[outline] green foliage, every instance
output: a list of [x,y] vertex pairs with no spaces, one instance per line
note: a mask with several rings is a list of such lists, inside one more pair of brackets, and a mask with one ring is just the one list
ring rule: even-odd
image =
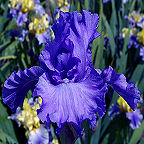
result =
[[144,129],[144,121],[143,121],[140,127],[134,131],[130,140],[129,144],[136,144],[140,139],[143,133]]
[[4,143],[8,142],[9,143],[13,143],[11,144],[17,143],[17,140],[14,128],[11,120],[8,119],[8,115],[7,110],[3,105],[1,101],[0,102],[0,140]]

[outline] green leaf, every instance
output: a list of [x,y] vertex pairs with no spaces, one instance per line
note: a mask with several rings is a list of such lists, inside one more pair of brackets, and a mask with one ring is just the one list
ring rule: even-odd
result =
[[133,0],[130,10],[130,13],[133,11],[135,6],[136,0]]
[[142,80],[138,83],[138,87],[141,93],[144,93],[144,71],[142,74],[143,77],[139,80]]
[[108,141],[109,136],[109,132],[103,139],[101,143],[102,144],[108,144],[109,140]]
[[144,129],[144,121],[143,121],[140,127],[135,130],[134,131],[130,140],[129,144],[135,144],[139,141],[141,136],[142,136]]
[[101,123],[102,119],[99,119],[98,122],[98,126],[96,131],[92,137],[91,140],[91,144],[99,144],[100,133],[101,127]]
[[107,113],[106,113],[102,123],[102,129],[100,135],[101,133],[101,138],[102,138],[106,137],[104,135],[106,131],[109,126],[111,121],[108,116],[108,112],[110,109],[110,107],[111,105],[116,103],[118,98],[119,98],[118,94],[115,92],[114,91],[113,97],[111,101],[110,105],[107,111]]
[[6,21],[8,21],[7,17],[8,9],[8,5],[9,1],[7,1],[4,6],[4,12],[2,16],[0,16],[0,34],[4,29],[4,28]]
[[0,57],[0,61],[3,60],[12,59],[16,59],[16,56],[3,56],[5,57]]
[[8,45],[7,46],[3,52],[2,53],[3,56],[14,55],[16,50],[17,44],[18,46],[19,41],[15,40],[15,41],[11,43]]
[[84,3],[85,9],[88,10],[89,10],[89,0],[85,0]]
[[123,23],[122,22],[122,18],[120,13],[122,12],[118,11],[118,15],[119,25],[119,32],[121,32]]
[[144,1],[140,0],[137,0],[138,5],[139,9],[140,7],[143,12],[144,9]]
[[81,12],[80,1],[78,1],[77,7],[77,11],[80,12]]
[[0,141],[2,141],[2,143],[8,144],[6,143],[11,144],[17,144],[19,142],[17,142],[11,137],[7,134],[1,130],[0,131]]
[[75,142],[74,144],[81,144],[81,141],[79,137]]
[[10,43],[10,40],[9,40],[4,43],[5,44],[0,45],[0,53],[5,49],[9,46],[7,45],[10,45],[11,41]]
[[[103,56],[104,44],[104,39],[103,35],[99,37],[94,41],[97,41],[98,45],[93,45],[96,46],[98,46],[97,50],[96,57],[94,64],[94,67],[97,68],[103,68],[104,62]],[[102,23],[103,9],[103,4],[102,0],[100,2],[100,12],[99,16],[100,14],[100,18],[98,32],[103,34],[102,31],[103,26]],[[95,53],[96,51],[95,52],[96,48],[96,47],[94,49]]]
[[109,24],[104,14],[103,13],[103,18],[102,16],[104,23],[104,24],[106,28],[106,32],[107,32],[110,45],[111,49],[112,57],[114,57],[116,49],[116,46],[113,34]]
[[0,129],[6,134],[10,137],[17,142],[17,140],[14,129],[13,125],[11,120],[8,119],[8,116],[6,108],[5,108],[1,102],[0,100]]
[[131,81],[135,83],[137,83],[142,82],[140,81],[144,78],[142,77],[144,70],[144,65],[142,64],[138,64],[140,65],[137,65],[136,69],[135,69],[131,78]]
[[56,6],[55,1],[51,0],[50,0],[51,6],[53,9],[54,11],[56,8]]
[[0,78],[1,82],[4,82],[5,81],[8,74],[9,74],[10,70],[11,61],[8,61],[7,63],[2,66],[1,65],[0,72]]
[[129,42],[130,29],[129,27],[128,33],[127,33],[125,38],[124,41],[124,45],[122,49],[122,54],[120,60],[120,64],[118,72],[121,73],[125,73],[126,71],[127,60],[128,54],[126,53],[127,51],[127,46]]
[[114,37],[116,35],[117,29],[116,27],[117,23],[117,18],[115,5],[115,1],[113,0],[111,0],[112,4],[112,13],[110,21],[111,30],[112,30]]
[[144,144],[144,138],[138,143],[140,144]]

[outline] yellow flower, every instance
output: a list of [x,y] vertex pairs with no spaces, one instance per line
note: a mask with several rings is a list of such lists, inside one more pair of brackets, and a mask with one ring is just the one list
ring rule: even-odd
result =
[[19,2],[21,5],[21,10],[24,14],[25,13],[32,11],[34,7],[34,0],[10,0],[10,7],[13,8],[18,8],[16,6]]
[[123,28],[122,31],[122,37],[125,38],[127,33],[128,33],[128,28]]
[[58,0],[58,7],[67,6],[68,6],[68,4],[67,0]]
[[117,101],[118,104],[121,111],[125,112],[129,112],[133,111],[129,105],[127,103],[121,96]]
[[137,33],[137,38],[138,42],[144,46],[144,29],[141,30],[141,31]]
[[[128,32],[128,28],[123,28],[122,31],[122,37],[125,38]],[[130,28],[130,35],[136,35],[137,31],[137,29],[136,28],[132,28],[131,30]]]
[[10,0],[10,4],[9,7],[14,8],[16,7],[16,3],[17,5],[19,0]]
[[[60,11],[66,12],[69,12],[69,8],[65,6],[63,7],[62,8],[61,6]],[[56,16],[56,21],[58,19],[60,15],[59,16],[59,11]]]
[[34,7],[34,0],[19,0],[20,2],[21,4],[22,2],[21,11],[25,13],[32,11]]
[[20,110],[22,111],[18,114],[17,118],[20,122],[23,126],[24,124],[25,129],[29,131],[34,130],[35,130],[35,129],[40,127],[40,121],[37,115],[37,114],[36,110],[40,108],[39,104],[38,104],[35,102],[33,107],[31,107],[31,106],[28,102],[28,101],[27,97],[24,101],[23,106],[23,110]]
[[134,19],[134,20],[137,24],[140,20],[141,22],[142,15],[138,13],[134,12],[133,12],[129,14],[128,19],[132,19],[130,18]]
[[46,14],[41,17],[34,17],[33,16],[32,21],[29,25],[29,29],[30,33],[35,33],[39,34],[44,33],[49,26],[49,22],[47,18],[48,18],[48,15]]
[[58,140],[57,139],[53,139],[52,142],[52,144],[58,144]]

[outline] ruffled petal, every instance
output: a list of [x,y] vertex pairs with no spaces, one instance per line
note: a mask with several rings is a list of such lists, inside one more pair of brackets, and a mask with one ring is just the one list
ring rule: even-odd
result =
[[97,14],[92,14],[92,13],[85,10],[83,10],[82,12],[82,16],[80,13],[74,12],[73,11],[72,16],[70,24],[71,24],[70,35],[68,37],[73,43],[74,45],[73,56],[79,58],[81,61],[78,66],[78,73],[77,81],[81,79],[85,73],[86,67],[89,63],[87,63],[88,47],[90,42],[99,36],[101,35],[96,31],[98,27],[99,18]]
[[77,74],[77,78],[76,82],[82,79],[84,75],[88,65],[92,62],[88,59],[91,58],[91,54],[89,51],[89,43],[100,35],[97,31],[99,18],[97,14],[92,14],[92,13],[85,10],[83,10],[81,14],[77,12],[67,13],[60,12],[60,17],[57,21],[53,26],[52,28],[54,32],[55,36],[55,40],[51,42],[50,42],[46,45],[39,58],[40,61],[42,65],[42,67],[46,68],[46,67],[53,71],[57,70],[58,56],[64,53],[66,54],[70,53],[73,57],[79,59]]
[[28,144],[48,144],[49,142],[49,133],[47,129],[42,125],[41,126],[34,131],[35,130],[30,131],[29,134]]
[[137,111],[134,111],[126,113],[126,117],[131,121],[130,123],[130,127],[133,129],[139,128],[139,126],[140,126],[143,119],[143,115],[141,114],[139,109],[135,110]]
[[40,110],[38,110],[38,116],[44,123],[48,123],[51,121],[57,123],[58,126],[61,130],[61,128],[65,122],[74,124],[79,135],[81,134],[81,125],[82,121],[87,120],[89,121],[93,129],[96,124],[96,112],[95,114],[96,110],[101,118],[104,115],[106,111],[105,106],[106,108],[105,101],[105,94],[107,91],[107,85],[103,83],[103,81],[98,73],[94,70],[92,70],[90,75],[85,80],[78,83],[69,83],[67,79],[63,83],[56,86],[53,85],[49,82],[49,78],[47,73],[45,73],[40,77],[33,94],[34,97],[40,96],[42,99],[42,104]]
[[43,71],[40,67],[36,66],[33,67],[29,69],[25,69],[24,71],[20,70],[17,72],[13,72],[7,80],[5,81],[4,86],[2,90],[2,96],[4,103],[8,105],[12,110],[13,111],[15,111],[18,106],[22,106],[25,96],[30,89],[33,89],[39,78],[43,73]]
[[[64,43],[68,42],[69,46],[69,48],[73,45],[70,45],[70,41],[68,39],[66,42],[66,39],[69,34],[69,23],[65,23],[62,17],[61,16],[60,22],[55,23],[53,26],[53,32],[54,30],[55,37],[54,41],[50,42],[47,43],[47,44],[41,53],[39,57],[39,60],[41,64],[42,68],[46,69],[49,68],[51,70],[55,71],[56,61],[57,57],[59,53],[62,53],[62,48],[64,47]],[[59,51],[61,52],[58,52]]]
[[128,83],[126,82],[126,78],[123,74],[119,74],[115,73],[115,70],[111,67],[109,65],[109,68],[106,68],[101,74],[102,77],[104,81],[105,82],[111,87],[120,95],[124,98],[124,99],[129,105],[133,110],[135,110],[137,106],[137,102],[140,101],[140,93],[137,87],[136,89],[134,83],[130,82]]

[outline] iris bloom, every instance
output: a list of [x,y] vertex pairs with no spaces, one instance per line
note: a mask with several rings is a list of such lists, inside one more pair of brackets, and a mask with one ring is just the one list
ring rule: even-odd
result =
[[30,97],[29,101],[26,97],[23,104],[23,109],[22,109],[19,107],[17,108],[16,113],[15,113],[8,117],[10,119],[15,120],[18,124],[20,127],[21,125],[25,128],[26,132],[27,133],[25,133],[28,140],[27,144],[38,144],[42,143],[43,144],[51,144],[49,143],[53,144],[52,142],[54,141],[56,144],[57,140],[55,139],[51,140],[50,137],[51,132],[50,129],[46,128],[43,124],[40,124],[40,119],[38,118],[36,110],[40,108],[39,106],[42,101],[42,99],[41,98],[35,99],[35,102],[32,97],[31,99]]
[[143,119],[143,115],[141,114],[139,109],[136,109],[134,112],[129,105],[127,103],[121,96],[117,101],[117,102],[114,106],[114,104],[111,105],[110,110],[108,113],[109,117],[111,120],[113,119],[115,115],[119,115],[120,113],[124,112],[126,113],[126,117],[130,120],[130,127],[133,129],[139,128],[139,126],[140,126]]
[[[130,32],[129,39],[128,48],[129,48],[133,47],[137,49],[139,46],[140,45],[137,39],[137,29],[136,28],[132,28],[131,30],[130,28]],[[123,39],[125,38],[127,34],[129,29],[127,28],[123,28],[122,30],[122,34],[121,35]]]
[[36,129],[40,127],[40,121],[37,115],[37,109],[41,108],[39,107],[41,99],[38,99],[37,102],[34,102],[32,97],[31,99],[30,97],[29,101],[26,97],[23,104],[23,109],[21,109],[18,107],[15,114],[13,114],[10,116],[8,118],[16,121],[20,127],[22,124],[27,131],[26,133],[30,133],[29,132]]
[[42,103],[39,110],[37,111],[39,119],[44,123],[50,124],[50,121],[56,123],[58,127],[57,131],[58,135],[63,126],[66,122],[74,125],[76,129],[79,137],[82,133],[81,124],[84,120],[88,120],[92,128],[95,128],[97,116],[96,111],[102,118],[106,111],[105,96],[108,90],[107,87],[108,85],[113,88],[116,92],[124,98],[131,107],[133,109],[135,109],[140,98],[140,93],[132,82],[127,83],[124,75],[115,73],[115,70],[111,67],[107,68],[103,71],[98,69],[94,69],[93,64],[91,60],[92,54],[90,50],[89,44],[96,38],[101,35],[97,31],[99,18],[97,14],[93,14],[83,9],[82,14],[75,11],[71,13],[65,13],[61,12],[58,20],[54,24],[52,28],[55,36],[55,38],[52,42],[48,42],[47,44],[39,56],[39,60],[41,64],[41,67],[35,66],[29,69],[23,70],[25,71],[20,70],[17,72],[13,72],[10,76],[6,81],[2,90],[2,97],[5,104],[7,104],[14,112],[18,106],[22,106],[25,96],[30,89],[34,90],[33,97],[42,97]]
[[[15,18],[16,26],[17,24],[19,30],[19,34],[14,36],[17,36],[19,41],[24,41],[25,37],[28,33],[29,32],[25,33],[25,31],[29,31],[30,33],[34,34],[37,39],[39,42],[39,44],[46,43],[49,38],[51,37],[49,33],[49,22],[50,20],[48,16],[45,12],[44,8],[40,5],[40,1],[38,0],[10,0],[10,2],[9,7],[11,8],[8,16],[10,19]],[[32,15],[32,16],[29,15],[33,14]],[[28,24],[28,29],[27,27]],[[32,12],[34,13],[31,13]]]
[[46,43],[48,39],[50,36],[49,37],[47,30],[48,32],[49,23],[48,16],[49,15],[45,14],[42,16],[32,18],[32,21],[29,25],[29,29],[30,33],[35,34],[37,39],[38,39],[39,43],[39,44],[44,43]]
[[38,144],[42,143],[44,144],[48,144],[49,140],[49,133],[48,129],[47,129],[42,125],[44,124],[40,124],[40,121],[38,117],[37,118],[37,114],[36,110],[39,109],[39,104],[41,103],[41,99],[35,99],[38,100],[34,102],[32,97],[31,99],[30,97],[29,101],[26,97],[23,104],[23,109],[17,108],[17,110],[15,114],[13,114],[7,118],[17,121],[16,122],[20,125],[19,126],[23,125],[23,126],[26,130],[26,135],[28,139],[28,144]]
[[134,11],[127,16],[124,17],[129,21],[129,23],[133,26],[131,27],[139,26],[139,25],[141,22],[143,18],[143,15],[137,11]]

